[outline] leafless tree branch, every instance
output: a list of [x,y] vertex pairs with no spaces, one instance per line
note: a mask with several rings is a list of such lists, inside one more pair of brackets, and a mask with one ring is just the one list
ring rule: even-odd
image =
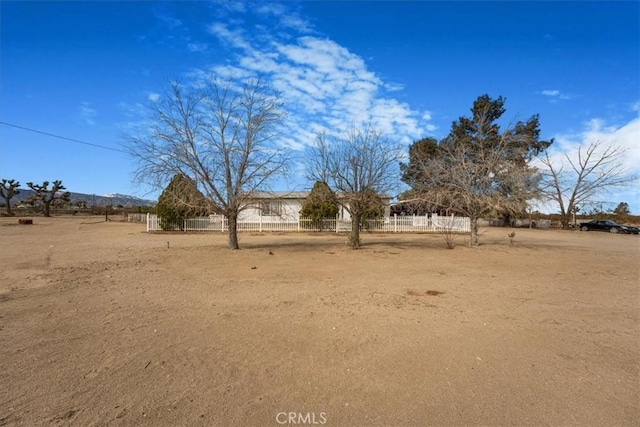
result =
[[380,195],[387,193],[397,185],[398,167],[402,154],[399,146],[389,141],[369,124],[363,128],[354,127],[341,137],[329,139],[326,132],[317,133],[315,146],[310,149],[307,164],[308,180],[326,182],[338,194],[340,202],[351,215],[352,227],[350,243],[353,248],[358,248],[360,244],[359,229],[364,215],[381,203]]
[[277,148],[274,141],[278,134],[284,115],[277,95],[259,79],[247,81],[240,90],[228,82],[221,82],[213,78],[195,87],[186,87],[178,81],[171,81],[161,100],[150,104],[151,123],[145,134],[129,137],[129,152],[138,162],[135,180],[161,189],[175,174],[181,174],[194,180],[209,202],[211,210],[229,218],[229,244],[232,249],[238,249],[237,228],[238,214],[248,206],[252,193],[266,189],[273,179],[286,173],[289,152]]
[[561,159],[555,163],[547,151],[541,161],[544,167],[541,184],[542,197],[556,203],[560,210],[562,225],[564,229],[569,228],[571,214],[578,210],[579,208],[594,202],[595,197],[614,188],[618,188],[637,182],[638,178],[623,166],[622,159],[625,153],[624,147],[620,144],[605,147],[603,141],[595,141],[586,146],[580,146],[574,158],[568,153],[564,153]]

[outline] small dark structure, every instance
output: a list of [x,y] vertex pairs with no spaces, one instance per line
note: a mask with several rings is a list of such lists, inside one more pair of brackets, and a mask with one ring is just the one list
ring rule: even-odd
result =
[[19,219],[18,222],[19,225],[33,225],[33,219]]

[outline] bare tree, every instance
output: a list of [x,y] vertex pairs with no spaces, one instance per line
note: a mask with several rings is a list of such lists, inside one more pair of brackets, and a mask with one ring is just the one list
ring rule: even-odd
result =
[[[511,132],[504,132],[500,137],[495,139],[490,146],[481,144],[473,146],[456,142],[455,138],[443,141],[439,146],[437,155],[421,160],[422,168],[421,186],[417,189],[424,200],[436,206],[469,217],[471,222],[470,245],[478,244],[478,220],[486,215],[497,212],[511,212],[516,213],[522,210],[522,201],[532,197],[535,192],[536,177],[534,168],[525,166],[513,159],[513,151],[519,149],[511,142]],[[511,190],[508,194],[501,190],[504,185],[508,185]]]
[[343,136],[329,139],[325,131],[317,134],[316,143],[310,150],[307,167],[308,177],[311,181],[325,182],[338,193],[338,202],[351,214],[351,231],[349,242],[352,248],[357,249],[360,245],[360,226],[367,213],[383,205],[381,195],[389,191],[397,185],[398,167],[402,154],[399,146],[390,142],[370,125],[363,128],[354,127]]
[[20,185],[19,181],[13,179],[9,180],[3,178],[0,182],[0,196],[5,200],[6,206],[6,212],[7,216],[13,216],[10,201],[12,197],[20,193],[18,189]]
[[253,192],[265,189],[274,177],[284,173],[288,158],[288,152],[274,142],[284,115],[276,93],[259,79],[248,80],[242,87],[236,87],[231,83],[210,79],[195,86],[186,87],[177,82],[171,82],[163,97],[149,106],[152,117],[151,124],[143,135],[129,138],[129,151],[138,161],[136,180],[161,188],[177,174],[181,174],[194,180],[209,202],[211,210],[226,217],[229,223],[229,248],[238,250],[237,223],[239,213],[248,206]]
[[586,146],[580,146],[574,156],[569,153],[564,153],[559,160],[554,160],[547,151],[541,161],[543,165],[542,194],[546,199],[556,203],[560,210],[562,229],[569,229],[571,215],[581,207],[591,204],[597,196],[614,188],[621,187],[637,181],[638,177],[634,175],[623,165],[622,158],[626,152],[622,145],[615,145],[605,146],[602,141],[595,141]]

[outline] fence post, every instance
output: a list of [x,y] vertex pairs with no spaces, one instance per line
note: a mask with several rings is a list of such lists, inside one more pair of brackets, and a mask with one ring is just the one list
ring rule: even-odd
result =
[[300,232],[301,228],[300,224],[301,220],[301,218],[302,217],[298,216],[297,229],[298,232]]
[[394,232],[397,232],[397,215],[398,214],[394,213]]
[[150,215],[148,212],[146,215],[146,231],[149,232],[149,227]]
[[259,232],[262,232],[262,215],[260,215],[259,218]]
[[339,220],[339,214],[336,214],[336,233],[340,232],[339,231],[339,223],[338,218]]

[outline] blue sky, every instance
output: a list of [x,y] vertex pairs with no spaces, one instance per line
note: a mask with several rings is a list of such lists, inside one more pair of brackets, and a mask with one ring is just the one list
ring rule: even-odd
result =
[[[224,78],[263,73],[281,94],[288,114],[284,142],[297,151],[313,140],[314,131],[324,128],[341,129],[362,121],[371,121],[385,134],[405,144],[425,136],[444,137],[453,120],[468,114],[473,101],[481,94],[507,97],[506,120],[522,120],[539,113],[543,138],[556,138],[555,153],[598,139],[630,148],[624,162],[638,173],[640,168],[640,3],[636,1],[592,2],[387,2],[287,1],[282,3],[217,1],[165,2],[55,2],[0,2],[0,121],[116,149],[144,119],[145,105],[157,98],[170,78],[194,79],[211,73]],[[69,190],[94,194],[123,193],[155,199],[158,193],[132,185],[133,161],[125,154],[0,125],[0,176],[23,182],[62,179]],[[640,214],[640,195],[637,186],[601,197],[606,207],[612,208],[620,201],[628,202],[633,213]],[[303,189],[308,183],[295,177],[287,186]]]

